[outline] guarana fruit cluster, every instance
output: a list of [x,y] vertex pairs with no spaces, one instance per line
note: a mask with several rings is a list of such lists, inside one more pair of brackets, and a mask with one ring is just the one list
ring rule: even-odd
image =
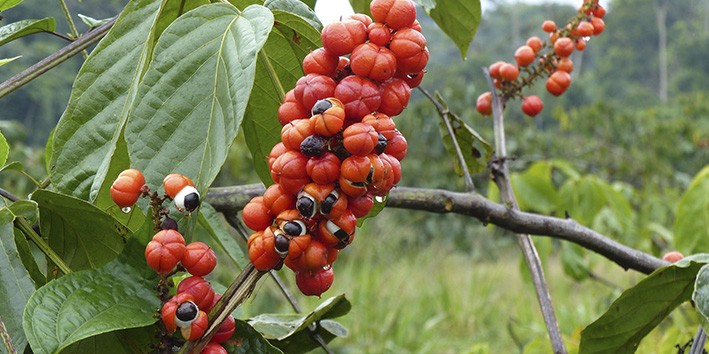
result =
[[[142,173],[136,169],[129,169],[120,173],[110,188],[111,199],[125,211],[134,205],[141,196],[150,198],[161,220],[159,229],[145,248],[145,257],[148,265],[163,277],[167,277],[182,269],[192,275],[178,283],[175,295],[164,303],[161,312],[161,317],[167,333],[174,333],[179,326],[182,337],[189,341],[199,339],[208,327],[208,313],[214,306],[221,296],[215,293],[210,283],[203,277],[209,274],[216,266],[216,254],[209,246],[202,242],[192,242],[188,244],[178,230],[177,222],[168,216],[169,212],[161,206],[166,199],[173,200],[177,211],[184,213],[192,213],[200,204],[200,196],[191,179],[180,174],[171,174],[165,177],[163,181],[165,196],[160,198],[156,193],[151,193]],[[235,329],[235,319],[230,315],[223,323],[202,353],[227,353],[220,344],[231,337]]]
[[[560,96],[567,90],[571,83],[571,73],[574,67],[571,57],[574,51],[583,51],[591,37],[600,35],[605,29],[603,18],[607,11],[595,0],[585,0],[575,16],[564,27],[558,27],[554,21],[547,20],[542,23],[542,30],[550,35],[547,42],[536,36],[531,37],[514,52],[515,63],[500,61],[494,63],[489,66],[489,74],[493,78],[495,87],[501,91],[501,95],[508,98],[519,97],[523,99],[521,109],[526,115],[533,117],[539,114],[543,108],[543,101],[536,95],[522,96],[521,91],[523,87],[531,86],[534,80],[540,77],[546,77],[546,88],[549,93],[555,96]],[[492,115],[492,93],[488,91],[479,96],[476,103],[476,110],[484,115]]]
[[270,152],[268,163],[274,183],[263,194],[252,199],[243,209],[242,216],[246,225],[255,231],[248,240],[249,258],[257,270],[264,271],[281,268],[283,264],[295,272],[297,285],[303,294],[319,296],[331,286],[334,276],[332,265],[341,250],[353,241],[358,218],[368,215],[374,204],[374,198],[384,196],[399,182],[401,175],[400,161],[406,156],[407,142],[391,118],[401,113],[408,103],[411,90],[421,82],[429,56],[425,38],[416,17],[416,9],[412,0],[373,0],[370,5],[371,17],[360,13],[326,25],[321,34],[323,46],[310,52],[303,61],[304,76],[297,81],[295,88],[289,91],[278,111],[278,119],[282,125],[281,140]]

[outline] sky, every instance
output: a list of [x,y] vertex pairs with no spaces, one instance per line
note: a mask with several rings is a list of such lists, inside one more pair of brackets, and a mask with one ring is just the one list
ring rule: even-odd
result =
[[[348,0],[321,0],[316,2],[315,10],[322,23],[326,24],[353,13],[352,7],[350,5]],[[519,2],[526,3],[532,3],[536,4],[541,3],[547,3],[552,2],[566,4],[577,6],[581,5],[582,0],[506,0],[506,2],[511,3]],[[491,6],[492,1],[482,0],[481,4],[483,11]],[[607,0],[601,0],[600,4],[607,7]]]

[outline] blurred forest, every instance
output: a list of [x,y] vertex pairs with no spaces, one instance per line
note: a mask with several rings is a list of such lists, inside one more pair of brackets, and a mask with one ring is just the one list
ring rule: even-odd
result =
[[[523,210],[559,216],[568,211],[576,220],[629,245],[657,255],[675,247],[673,239],[676,204],[694,176],[709,160],[709,0],[610,0],[607,9],[605,33],[590,40],[584,53],[575,53],[571,88],[560,98],[550,96],[540,81],[533,91],[546,103],[543,112],[533,120],[522,115],[518,102],[511,102],[506,110],[508,148],[512,158],[513,184]],[[531,293],[531,286],[516,284],[519,275],[515,267],[514,239],[502,231],[458,215],[440,215],[387,209],[375,221],[367,222],[352,251],[348,247],[332,293],[347,292],[356,309],[344,323],[356,336],[351,335],[337,352],[356,352],[385,348],[392,351],[489,352],[511,352],[511,348],[524,349],[537,338],[546,343],[544,328],[536,308],[519,300],[520,293]],[[476,96],[488,90],[481,68],[499,60],[513,61],[513,52],[532,35],[546,38],[539,25],[547,18],[563,24],[577,8],[552,3],[536,5],[498,0],[485,12],[465,62],[455,46],[424,13],[419,16],[431,56],[422,87],[430,92],[438,91],[451,109],[491,143],[493,122],[475,111]],[[44,147],[69,98],[72,83],[83,59],[78,55],[0,101],[0,128],[11,146],[9,161],[20,161],[37,180],[46,175]],[[554,278],[564,272],[572,280],[595,279],[608,269],[619,270],[577,248],[545,238],[536,238],[542,257],[561,253],[563,266],[551,268],[552,294],[562,300],[558,306],[563,333],[573,341],[580,329],[601,313],[617,290],[633,281],[605,273],[611,280],[610,289],[576,287]],[[404,173],[401,185],[462,190],[465,186],[454,170],[454,163],[441,143],[438,114],[422,94],[414,90],[409,107],[397,120],[397,125],[409,140],[409,156],[401,163]],[[47,34],[36,34],[0,47],[0,58],[23,57],[0,68],[0,77],[3,81],[67,44],[66,40]],[[258,182],[245,143],[240,135],[215,185],[228,185]],[[28,18],[55,17],[59,33],[69,32],[58,1],[25,0],[23,4],[2,14],[1,25]],[[126,0],[67,0],[68,9],[100,20],[117,14]],[[280,294],[265,285],[256,299],[242,310],[246,316],[285,307]],[[19,174],[4,173],[0,186],[21,196],[33,191],[33,183]],[[477,190],[493,199],[497,190],[490,188],[489,177],[485,171],[474,176]],[[508,308],[502,316],[488,301],[506,301]],[[440,286],[416,289],[417,284],[433,280]],[[77,16],[73,16],[81,33],[88,29]],[[686,331],[691,334],[697,321],[687,320]],[[233,274],[224,274],[217,282],[229,283]],[[667,345],[677,344],[677,333],[673,333]],[[505,288],[498,288],[500,277],[508,281]],[[487,297],[479,302],[467,301],[478,296]],[[397,301],[377,301],[391,297]]]

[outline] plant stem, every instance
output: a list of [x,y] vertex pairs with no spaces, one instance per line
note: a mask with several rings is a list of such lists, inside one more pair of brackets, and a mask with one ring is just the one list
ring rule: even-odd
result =
[[465,185],[467,191],[471,192],[475,191],[475,186],[465,160],[465,158],[459,144],[452,127],[450,119],[450,111],[445,107],[423,88],[419,86],[418,88],[432,103],[435,107],[440,117],[444,122],[449,135],[450,135],[460,166],[464,176]]
[[1,318],[0,321],[0,337],[8,354],[17,354],[17,352],[15,348],[11,338]]
[[23,71],[8,79],[0,85],[0,98],[14,91],[75,55],[84,49],[103,38],[115,22],[115,17],[105,24],[90,31],[73,42]]
[[74,42],[76,38],[72,38],[60,33],[53,31],[46,31],[44,32],[55,36],[65,40],[69,42]]
[[[69,26],[74,39],[78,39],[79,38],[79,34],[77,30],[76,26],[72,18],[68,8],[64,0],[59,0],[62,10]],[[88,54],[85,49],[81,51],[84,58],[85,60],[88,56]]]
[[272,83],[277,93],[277,98],[279,102],[283,102],[285,97],[285,90],[282,84],[279,79],[277,74],[268,57],[262,48],[259,52],[259,57],[265,66]]
[[[518,233],[517,239],[527,265],[531,274],[537,297],[552,345],[555,354],[566,354],[567,350],[564,344],[554,310],[549,290],[540,259],[530,235],[523,233]],[[504,128],[503,103],[497,93],[487,68],[482,68],[487,79],[492,96],[493,116],[495,140],[495,152],[496,156],[490,164],[492,171],[493,178],[500,191],[500,196],[503,203],[512,209],[519,210],[519,206],[513,191],[509,175]]]
[[28,220],[23,216],[16,217],[14,222],[16,227],[19,229],[34,242],[41,251],[65,274],[70,274],[72,271],[68,265],[64,261],[34,230]]

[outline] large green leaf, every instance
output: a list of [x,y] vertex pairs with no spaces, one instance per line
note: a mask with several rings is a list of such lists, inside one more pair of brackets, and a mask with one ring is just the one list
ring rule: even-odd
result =
[[4,11],[15,6],[19,5],[23,0],[0,0],[0,11]]
[[49,244],[56,253],[74,270],[97,268],[116,258],[123,248],[130,231],[124,226],[102,210],[83,200],[73,197],[45,190],[37,190],[32,195],[32,199],[38,203],[40,212],[40,227],[43,237],[47,238]]
[[695,252],[709,249],[709,166],[705,166],[692,181],[688,189],[679,201],[676,214],[677,215],[674,227],[674,235],[675,245],[677,249],[685,254],[690,254]]
[[110,354],[143,354],[147,352],[153,343],[155,335],[160,330],[156,325],[145,327],[133,328],[101,334],[87,338],[72,344],[62,350],[62,353],[79,354],[94,354],[103,352],[110,347]]
[[47,280],[45,276],[40,269],[36,259],[35,259],[26,236],[19,229],[15,228],[14,231],[16,247],[21,260],[25,268],[37,287],[44,285]]
[[42,19],[33,19],[23,20],[0,27],[0,46],[19,38],[39,32],[51,32],[55,30],[55,20],[52,18],[44,18]]
[[303,75],[302,66],[302,60],[310,51],[321,46],[319,30],[313,26],[313,21],[300,16],[305,10],[292,4],[294,1],[269,1],[266,5],[271,6],[276,23],[271,31],[265,45],[259,54],[256,70],[256,78],[242,126],[245,134],[246,141],[253,158],[256,172],[263,183],[267,186],[273,183],[267,163],[267,158],[272,147],[280,141],[281,126],[277,118],[277,109],[283,101],[284,93],[293,88],[297,80]]
[[555,211],[558,205],[558,194],[552,180],[552,169],[553,165],[546,161],[542,161],[532,164],[525,172],[512,174],[511,178],[511,182],[521,210],[537,212],[544,214],[550,214]]
[[357,13],[361,13],[369,15],[371,15],[370,10],[370,2],[372,1],[366,0],[349,0],[350,4],[352,7],[354,12]]
[[692,299],[695,304],[697,312],[701,315],[705,324],[709,323],[709,266],[704,265],[699,271],[696,277]]
[[245,321],[236,320],[235,328],[235,332],[230,341],[223,343],[228,352],[234,354],[282,354],[282,351],[275,347],[258,332]]
[[175,9],[200,1],[164,0],[160,2],[152,0],[133,0],[128,3],[107,35],[92,52],[82,67],[75,81],[67,108],[56,127],[52,143],[50,164],[52,181],[57,190],[88,200],[95,200],[101,187],[112,182],[106,175],[113,165],[129,165],[126,153],[116,149],[134,100],[138,85],[151,59],[153,48],[162,28],[174,20],[178,14]]
[[[35,285],[23,264],[15,244],[15,239],[13,229],[13,222],[15,215],[7,208],[1,208],[0,214],[0,318],[4,322],[5,326],[16,349],[21,350],[25,347],[27,340],[24,333],[21,320],[25,305],[35,289]],[[4,347],[0,343],[0,349]]]
[[205,202],[200,205],[198,221],[201,228],[206,232],[213,242],[219,246],[229,257],[238,269],[244,269],[249,263],[248,259],[230,231],[224,226],[224,222],[220,219],[219,214],[212,206]]
[[0,130],[0,166],[4,166],[5,162],[6,162],[9,155],[9,146],[6,139]]
[[134,112],[126,128],[126,138],[133,167],[142,170],[149,185],[158,185],[168,173],[178,172],[190,177],[201,192],[205,192],[219,171],[226,158],[227,152],[237,133],[253,84],[257,53],[262,47],[273,24],[273,17],[269,9],[256,5],[250,6],[241,13],[229,4],[219,3],[200,7],[183,15],[165,29],[155,48],[155,56],[139,88]]
[[[157,322],[154,313],[161,304],[153,288],[158,277],[143,265],[137,265],[132,254],[127,254],[100,268],[74,272],[52,281],[36,291],[29,300],[24,312],[23,326],[32,350],[36,353],[55,353],[81,340],[105,333],[123,329],[144,327]],[[142,248],[137,241],[132,242],[126,253],[139,253]]]
[[709,261],[709,254],[703,254],[688,257],[674,264],[658,269],[635,286],[625,291],[621,295],[600,318],[587,327],[582,331],[579,354],[598,353],[634,353],[641,339],[655,327],[675,308],[684,302],[690,300],[694,287],[695,278],[701,267]]
[[[459,117],[450,111],[448,116],[453,134],[459,146],[465,162],[470,173],[475,173],[480,172],[486,169],[488,162],[492,156],[493,152],[492,146],[487,142],[471,127]],[[463,172],[460,160],[454,145],[453,138],[449,132],[445,121],[442,116],[439,121],[439,128],[444,147],[455,163],[456,172],[459,176],[463,176]],[[436,94],[436,100],[447,110],[447,105],[444,99],[438,94]]]
[[314,310],[306,315],[298,314],[265,314],[257,316],[249,320],[249,324],[280,349],[287,353],[303,353],[315,348],[319,345],[312,340],[308,327],[317,322],[315,330],[326,343],[338,336],[347,336],[347,331],[338,322],[327,320],[345,315],[351,309],[351,305],[344,295],[340,295],[327,299]]
[[426,12],[436,23],[441,29],[457,45],[464,60],[467,56],[468,48],[475,34],[481,18],[481,8],[479,0],[414,0],[423,7]]

